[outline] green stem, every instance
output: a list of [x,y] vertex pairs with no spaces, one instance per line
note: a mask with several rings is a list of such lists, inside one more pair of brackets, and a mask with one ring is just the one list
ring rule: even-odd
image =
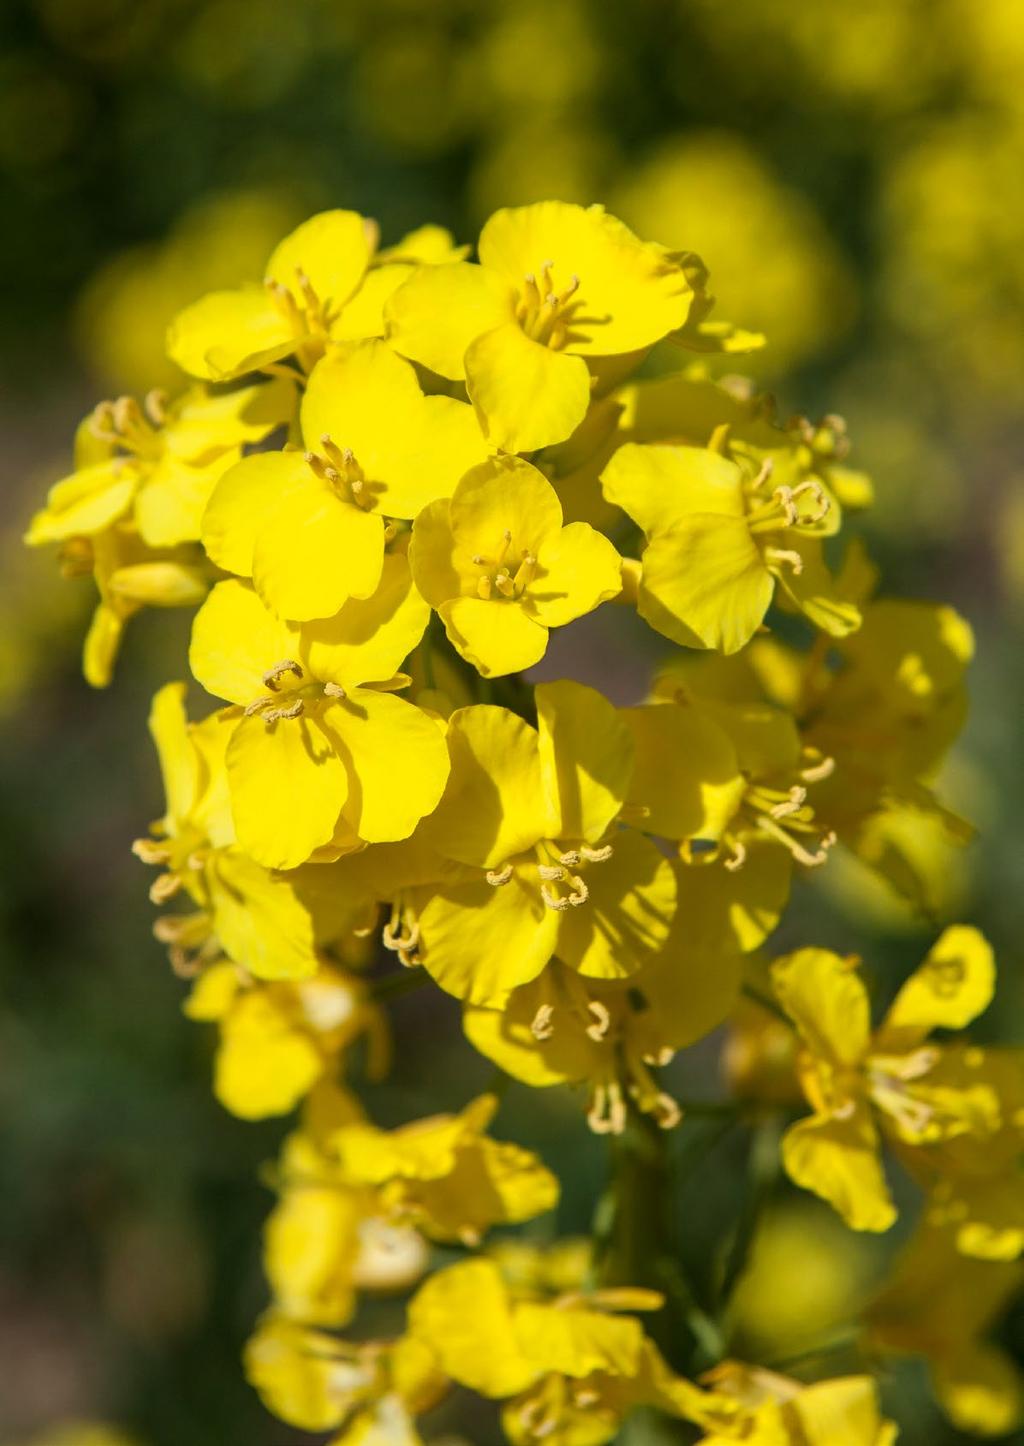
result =
[[609,1183],[595,1214],[596,1275],[600,1286],[643,1286],[663,1293],[666,1308],[646,1322],[647,1329],[672,1364],[686,1370],[695,1355],[711,1363],[721,1358],[722,1343],[716,1322],[701,1309],[681,1269],[674,1184],[666,1133],[649,1117],[630,1107],[624,1133],[610,1138]]
[[780,1143],[782,1125],[779,1119],[773,1116],[757,1125],[751,1136],[747,1167],[746,1190],[734,1234],[725,1258],[718,1294],[721,1314],[725,1311],[748,1265],[759,1225],[778,1181],[781,1168]]

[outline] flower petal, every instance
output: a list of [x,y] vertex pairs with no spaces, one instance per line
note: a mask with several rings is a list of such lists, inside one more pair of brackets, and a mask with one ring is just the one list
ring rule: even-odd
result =
[[349,598],[333,617],[304,623],[301,628],[302,647],[314,676],[346,687],[368,682],[382,682],[392,677],[423,635],[430,613],[429,607],[413,586],[406,554],[399,550],[384,554],[380,583],[368,598]]
[[532,619],[518,600],[495,598],[488,600],[464,596],[443,603],[438,610],[444,624],[447,636],[453,647],[485,677],[504,676],[533,666],[545,655],[548,639],[548,629]]
[[635,746],[635,761],[628,801],[646,809],[643,826],[646,831],[673,839],[718,839],[735,813],[747,785],[741,773],[736,751],[726,733],[706,713],[693,707],[666,703],[622,710],[621,716],[630,730]]
[[812,1191],[829,1202],[852,1229],[879,1232],[889,1229],[896,1219],[896,1211],[891,1199],[882,1169],[876,1133],[866,1106],[860,1108],[848,1119],[810,1117],[790,1127],[782,1140],[782,1155],[786,1170],[795,1183]]
[[855,1067],[863,1061],[870,1040],[870,1019],[867,992],[853,962],[821,948],[804,948],[775,961],[772,966],[772,981],[775,992],[786,1012],[795,1023],[809,1050],[818,1058]]
[[268,452],[247,457],[228,469],[219,480],[209,500],[202,518],[201,531],[202,542],[209,556],[219,567],[240,577],[252,577],[256,541],[269,513],[279,500],[291,490],[305,488],[311,472],[301,452]]
[[317,720],[304,715],[267,724],[258,716],[241,719],[232,734],[226,757],[233,815],[239,847],[268,868],[284,869],[296,867],[331,838],[347,795],[346,767]]
[[591,611],[601,603],[617,596],[622,590],[622,560],[611,542],[599,532],[584,522],[574,522],[545,540],[540,547],[537,573],[527,588],[528,603],[538,621],[546,627],[561,626]]
[[202,605],[193,622],[189,661],[192,674],[210,694],[244,706],[267,691],[263,679],[265,672],[283,659],[296,657],[299,647],[298,630],[276,619],[264,605],[250,584],[231,579],[217,584]]
[[607,500],[621,508],[649,535],[664,531],[678,521],[694,513],[743,517],[742,472],[736,464],[718,453],[702,448],[660,444],[625,443],[614,452],[601,475],[602,489]]
[[598,691],[571,681],[539,684],[534,691],[538,717],[539,752],[546,809],[543,834],[546,838],[593,842],[600,838],[618,813],[627,796],[633,763],[633,746],[629,730],[614,707]]
[[591,895],[584,904],[561,913],[556,951],[561,960],[587,977],[617,980],[634,974],[659,951],[667,940],[676,904],[676,883],[671,864],[648,839],[631,830],[613,835],[611,858],[587,868],[583,876]]
[[583,359],[555,350],[529,338],[516,321],[508,321],[478,336],[467,348],[465,356],[466,386],[485,435],[492,444],[508,452],[526,452],[566,440],[584,418],[590,399],[590,375]]
[[267,979],[303,978],[315,974],[318,965],[314,949],[312,921],[307,911],[300,905],[288,880],[274,874],[236,850],[218,850],[210,855],[206,876],[211,898],[213,928],[228,957],[257,977]]
[[351,597],[366,598],[375,591],[380,579],[384,553],[384,524],[382,518],[341,497],[328,482],[322,481],[307,469],[307,481],[285,492],[265,516],[257,537],[253,558],[253,582],[262,599],[281,617],[301,621],[330,617]]
[[355,688],[342,700],[333,701],[322,713],[322,724],[348,768],[348,796],[343,815],[361,839],[371,843],[407,838],[422,818],[433,810],[445,789],[450,765],[444,735],[425,712],[393,694]]
[[476,264],[457,262],[438,266],[419,267],[392,295],[385,308],[388,341],[397,352],[447,378],[459,380],[466,376],[464,356],[472,340],[514,317],[514,292],[511,286]]
[[276,306],[263,286],[248,286],[242,288],[209,293],[177,314],[171,323],[167,335],[167,351],[169,358],[190,375],[216,382],[229,381],[290,354],[300,342],[288,320]]
[[332,310],[339,310],[361,283],[375,248],[377,236],[376,226],[354,211],[336,209],[319,213],[304,222],[278,244],[267,263],[265,276],[289,288],[301,304],[302,289],[299,283],[300,272],[305,275],[322,304],[330,304]]
[[511,990],[539,975],[554,952],[559,917],[544,905],[537,890],[514,874],[505,885],[494,887],[483,881],[431,889],[419,914],[421,941],[419,951],[424,966],[444,990],[470,1003],[495,1008],[503,1007]]
[[992,947],[978,930],[969,926],[951,926],[943,932],[922,964],[900,989],[876,1038],[875,1047],[879,1052],[901,1052],[915,1047],[935,1028],[961,1030],[987,1008],[992,999],[995,986],[995,966]]
[[638,609],[654,629],[682,645],[713,648],[728,654],[742,649],[760,625],[773,596],[774,582],[742,518],[699,513],[679,521],[668,531],[655,535],[643,553]]

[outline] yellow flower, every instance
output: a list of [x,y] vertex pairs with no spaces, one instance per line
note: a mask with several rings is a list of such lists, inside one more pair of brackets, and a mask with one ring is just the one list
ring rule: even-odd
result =
[[440,613],[451,645],[484,675],[503,675],[533,666],[545,655],[549,629],[572,621],[621,591],[620,558],[609,540],[581,521],[563,527],[561,507],[555,490],[538,470],[518,458],[495,458],[462,476],[449,501],[439,499],[419,514],[414,527],[409,559],[421,595]]
[[869,1376],[852,1376],[820,1381],[810,1385],[733,1361],[725,1361],[703,1378],[710,1388],[704,1405],[693,1417],[708,1433],[700,1438],[700,1446],[727,1446],[739,1440],[750,1446],[893,1446],[897,1438],[897,1426],[881,1416],[875,1384]]
[[470,407],[448,397],[422,395],[413,368],[380,342],[371,341],[334,350],[314,368],[301,405],[300,422],[305,451],[288,450],[248,456],[225,474],[213,495],[203,517],[202,538],[210,557],[228,572],[251,578],[260,597],[279,617],[302,621],[333,615],[349,597],[367,598],[379,584],[387,537],[394,534],[385,517],[412,518],[428,504],[451,493],[463,472],[483,459],[487,451]]
[[332,1133],[324,1151],[339,1179],[351,1184],[375,1189],[382,1213],[398,1223],[412,1223],[431,1239],[475,1245],[492,1225],[523,1222],[551,1209],[558,1203],[558,1181],[531,1152],[509,1143],[494,1141],[484,1133],[497,1110],[497,1099],[484,1094],[457,1115],[431,1117],[390,1132],[357,1121]]
[[74,474],[52,485],[45,508],[34,516],[25,540],[32,546],[97,535],[132,512],[142,541],[152,547],[167,547],[200,539],[199,522],[210,493],[221,474],[241,458],[243,445],[256,443],[292,416],[294,389],[283,381],[275,381],[216,394],[197,384],[170,403],[161,392],[150,392],[141,408],[131,396],[100,404],[81,424],[76,437]]
[[210,293],[178,314],[167,331],[167,354],[188,374],[222,383],[296,354],[309,367],[322,352],[346,305],[362,284],[377,243],[377,225],[352,211],[335,210],[321,213],[303,223],[277,246],[267,262],[264,284]]
[[681,645],[735,653],[749,641],[763,620],[779,583],[787,600],[821,630],[839,638],[855,630],[861,620],[857,608],[839,594],[822,558],[822,539],[839,529],[839,508],[824,481],[813,475],[791,482],[774,475],[776,460],[737,443],[726,456],[716,446],[726,446],[727,431],[715,438],[715,448],[652,443],[626,443],[615,452],[601,476],[606,498],[621,507],[646,534],[637,608],[651,626]]
[[[217,714],[196,725],[188,723],[184,703],[186,684],[166,684],[153,700],[149,725],[157,748],[167,803],[166,815],[153,827],[154,836],[138,840],[133,849],[144,862],[162,868],[149,893],[159,905],[184,894],[198,907],[194,914],[161,916],[154,929],[158,937],[170,945],[174,969],[187,977],[224,954],[247,973],[266,979],[293,979],[314,974],[318,970],[317,947],[337,940],[374,921],[373,898],[329,869],[299,869],[287,874],[274,874],[236,847],[224,757],[231,730]],[[228,994],[212,980],[200,987],[205,1001],[220,997],[227,1011],[238,986],[238,978]],[[247,1012],[251,1019],[259,1006],[251,1004]],[[204,1017],[220,1017],[220,1008]]]
[[408,1309],[409,1334],[432,1350],[444,1374],[484,1396],[511,1400],[503,1413],[503,1426],[514,1443],[543,1439],[574,1446],[611,1440],[631,1406],[650,1404],[679,1417],[698,1407],[702,1394],[697,1387],[673,1375],[636,1317],[618,1312],[659,1309],[663,1299],[653,1291],[620,1288],[568,1294],[552,1300],[515,1299],[495,1262],[477,1258],[437,1272],[418,1291]]
[[390,1043],[385,1016],[369,1001],[362,981],[324,963],[314,975],[294,982],[257,983],[244,977],[234,963],[223,961],[202,970],[183,1009],[191,1019],[218,1023],[220,1036],[214,1064],[214,1094],[223,1106],[242,1119],[254,1119],[289,1113],[327,1073],[338,1068],[351,1044],[364,1039],[368,1050],[366,1072],[370,1080],[382,1077],[390,1057]]
[[554,959],[537,978],[514,989],[502,1009],[466,1006],[463,1029],[472,1044],[509,1074],[537,1089],[568,1083],[587,1086],[587,1122],[596,1133],[621,1133],[627,1122],[629,1100],[640,1111],[651,1114],[663,1128],[672,1128],[681,1118],[680,1108],[659,1084],[651,1069],[669,1064],[675,1052],[707,1034],[725,1018],[737,995],[738,970],[728,952],[700,955],[685,949],[687,919],[677,913],[681,948],[674,948],[670,940],[663,952],[624,981],[588,980]]
[[613,826],[627,794],[632,760],[628,731],[604,697],[579,683],[559,682],[536,687],[537,730],[506,709],[482,705],[456,711],[448,724],[452,771],[444,798],[422,828],[422,839],[447,858],[476,871],[475,879],[410,889],[406,897],[418,915],[418,957],[444,989],[472,1003],[501,1008],[513,988],[538,976],[553,954],[588,978],[617,978],[632,974],[664,944],[675,906],[675,884],[670,865],[647,838]]
[[245,1373],[269,1411],[288,1424],[310,1432],[341,1430],[330,1446],[421,1446],[414,1417],[435,1406],[448,1385],[438,1369],[432,1352],[419,1341],[405,1337],[389,1342],[371,1341],[352,1346],[324,1332],[310,1329],[273,1312],[265,1316],[245,1348]]
[[485,433],[494,445],[508,452],[525,452],[566,439],[583,419],[590,399],[591,378],[587,360],[640,352],[686,323],[693,295],[683,268],[660,247],[644,243],[605,210],[549,201],[521,208],[499,210],[483,227],[478,248],[480,264],[462,263],[418,270],[393,294],[386,308],[389,341],[400,353],[446,377],[464,381]]
[[[322,1146],[312,1137],[308,1118],[305,1129],[287,1138],[275,1180],[281,1195],[266,1224],[264,1235],[264,1265],[276,1305],[284,1314],[307,1324],[343,1326],[353,1317],[359,1291],[391,1293],[408,1288],[421,1278],[427,1266],[428,1250],[422,1234],[410,1223],[393,1218],[376,1191],[343,1178]],[[332,1119],[331,1129],[344,1128],[361,1117],[353,1102],[345,1120]]]
[[1024,1380],[1017,1364],[1007,1352],[988,1338],[1024,1282],[1024,1265],[967,1258],[957,1247],[955,1231],[925,1224],[920,1226],[866,1315],[868,1350],[924,1356],[937,1399],[956,1427],[972,1434],[1001,1436],[1016,1429],[1024,1418]]
[[405,556],[400,550],[386,556],[381,582],[370,599],[348,601],[333,618],[300,626],[277,621],[248,584],[233,580],[218,584],[195,619],[190,654],[192,672],[208,691],[238,706],[219,715],[230,736],[225,755],[233,818],[239,847],[268,868],[294,868],[337,837],[340,847],[405,837],[440,798],[449,772],[443,733],[425,713],[386,690],[399,665],[423,633],[428,610],[413,589]]
[[993,994],[995,974],[991,949],[976,929],[956,925],[943,933],[917,971],[904,984],[880,1028],[872,1035],[867,994],[856,972],[857,962],[820,949],[804,949],[775,962],[771,971],[776,995],[798,1030],[804,1048],[798,1064],[803,1090],[815,1113],[787,1130],[782,1149],[784,1166],[793,1180],[829,1201],[853,1229],[884,1231],[897,1219],[881,1166],[876,1118],[904,1158],[925,1157],[937,1145],[964,1137],[984,1142],[995,1137],[1001,1122],[1000,1100],[981,1051],[933,1044],[926,1039],[933,1028],[961,1029],[986,1008]]

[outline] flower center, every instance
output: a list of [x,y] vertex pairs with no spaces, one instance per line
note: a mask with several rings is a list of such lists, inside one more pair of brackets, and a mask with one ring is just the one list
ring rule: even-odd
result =
[[163,449],[161,430],[166,420],[166,394],[155,388],[147,394],[141,407],[131,396],[122,396],[112,401],[101,402],[92,412],[87,423],[88,430],[93,437],[117,450],[119,454],[153,462],[158,459]]
[[[807,803],[808,786],[828,778],[834,770],[834,760],[811,749],[805,749],[801,767],[789,782],[767,783],[749,779],[736,812],[722,836],[722,845],[730,851],[723,863],[731,873],[742,868],[748,854],[742,833],[754,831],[783,846],[797,862],[807,867],[816,867],[824,863],[837,838],[834,830],[822,828],[811,805]],[[721,850],[707,845],[704,840],[690,840],[683,844],[683,856],[692,863],[704,857],[717,857]]]
[[307,451],[304,455],[306,463],[317,477],[329,483],[336,493],[342,500],[366,510],[372,508],[374,504],[371,485],[351,449],[338,447],[328,433],[320,437],[321,453]]
[[497,551],[490,556],[479,553],[473,555],[472,563],[483,571],[476,584],[476,596],[488,601],[496,596],[508,599],[518,599],[522,597],[534,576],[537,565],[537,557],[528,549],[521,550],[519,562],[514,573],[506,559],[511,553],[514,559],[511,530],[505,529]]
[[309,678],[302,664],[290,658],[277,662],[263,674],[262,681],[268,692],[256,698],[244,708],[245,717],[260,716],[269,730],[278,721],[298,718],[304,714],[308,705],[319,703],[325,698],[345,698],[345,690],[338,684]]
[[[589,898],[589,889],[581,873],[587,865],[605,862],[612,856],[613,849],[610,844],[595,848],[582,844],[568,850],[558,841],[544,840],[537,844],[532,852],[537,876],[540,882],[540,895],[546,907],[560,913],[585,904]],[[485,875],[487,883],[494,887],[502,887],[510,881],[518,864],[525,864],[531,862],[530,855],[526,854],[507,862],[503,867],[488,870]]]
[[816,528],[830,512],[832,503],[821,483],[810,478],[793,487],[786,485],[776,486],[768,495],[767,488],[773,469],[772,459],[766,459],[755,477],[743,486],[748,529],[759,545],[769,567],[790,566],[794,574],[799,575],[803,568],[803,561],[797,550],[771,545],[773,536],[790,530],[814,535]]
[[555,291],[553,277],[554,261],[548,260],[543,262],[538,273],[531,272],[526,274],[519,289],[516,310],[516,319],[527,336],[543,345],[559,351],[567,342],[572,310],[578,303],[575,299],[580,285],[579,277],[573,274],[569,283],[560,293]]

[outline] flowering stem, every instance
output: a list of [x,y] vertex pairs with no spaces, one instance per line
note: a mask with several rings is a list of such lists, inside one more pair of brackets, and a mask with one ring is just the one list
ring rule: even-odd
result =
[[717,1324],[699,1305],[681,1270],[674,1191],[667,1133],[652,1119],[630,1106],[625,1131],[610,1140],[609,1183],[594,1215],[596,1278],[601,1286],[639,1286],[657,1290],[665,1296],[665,1309],[649,1320],[649,1331],[673,1365],[685,1369],[694,1355],[709,1365],[722,1357],[722,1340]]
[[749,1263],[751,1251],[764,1210],[770,1199],[779,1177],[781,1123],[777,1116],[773,1116],[757,1124],[751,1136],[747,1166],[746,1191],[734,1233],[725,1258],[718,1294],[722,1312],[726,1309]]

